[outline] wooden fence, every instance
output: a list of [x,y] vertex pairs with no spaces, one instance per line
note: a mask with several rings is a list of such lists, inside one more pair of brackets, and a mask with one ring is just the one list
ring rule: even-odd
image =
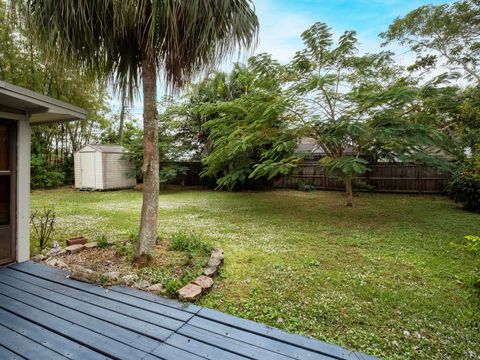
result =
[[[432,194],[440,194],[445,192],[449,179],[449,175],[441,170],[405,163],[378,163],[368,165],[369,171],[353,180],[354,190],[380,192],[403,193]],[[274,183],[274,188],[290,188],[313,187],[317,189],[328,190],[344,190],[343,180],[337,176],[330,174],[316,161],[312,162],[303,162],[296,170],[293,174],[276,179]]]
[[[377,163],[368,165],[369,170],[365,174],[354,179],[353,183],[355,191],[365,191],[399,193],[434,194],[444,193],[449,180],[449,175],[441,170],[405,163]],[[344,190],[343,180],[339,177],[328,173],[317,161],[305,161],[290,175],[279,177],[273,181],[273,188],[292,188],[311,187],[321,190]],[[179,175],[169,183],[189,186],[216,186],[214,181],[203,178],[199,175],[203,168],[201,162],[173,162],[161,165],[177,165],[187,169],[185,173]]]

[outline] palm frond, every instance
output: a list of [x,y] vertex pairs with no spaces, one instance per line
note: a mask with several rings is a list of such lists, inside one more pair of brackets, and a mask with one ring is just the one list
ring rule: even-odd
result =
[[178,89],[199,72],[205,71],[217,64],[225,57],[245,48],[252,48],[256,43],[258,31],[258,21],[250,0],[48,0],[13,0],[12,4],[18,10],[28,14],[28,26],[38,42],[48,51],[54,60],[71,62],[93,76],[104,76],[112,81],[118,90],[128,88],[129,98],[132,100],[141,80],[141,63],[148,57],[154,57],[157,64],[157,69],[161,70],[170,89]]

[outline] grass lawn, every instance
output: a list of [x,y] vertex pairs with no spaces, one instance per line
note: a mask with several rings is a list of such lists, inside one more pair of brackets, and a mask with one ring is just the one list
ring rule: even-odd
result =
[[[278,191],[255,193],[230,193],[188,190],[184,191],[164,191],[160,197],[159,232],[164,237],[180,231],[194,231],[212,244],[224,248],[226,259],[222,274],[216,281],[219,287],[200,301],[202,305],[365,352],[390,359],[430,358],[443,359],[478,358],[480,354],[480,296],[471,291],[468,282],[468,272],[474,268],[473,258],[448,244],[461,241],[465,234],[480,234],[480,215],[463,211],[454,203],[442,197],[366,194],[356,195],[354,208],[344,208],[343,194],[336,192],[318,192]],[[56,238],[81,234],[93,240],[104,234],[112,239],[122,239],[137,229],[141,204],[141,191],[129,191],[94,193],[83,193],[63,189],[32,192],[32,207],[54,206],[58,216]]]

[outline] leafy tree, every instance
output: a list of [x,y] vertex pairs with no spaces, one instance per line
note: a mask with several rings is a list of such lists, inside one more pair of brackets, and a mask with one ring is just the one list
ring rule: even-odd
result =
[[[40,43],[61,59],[67,59],[86,71],[111,78],[119,89],[128,88],[129,99],[133,99],[138,84],[142,82],[144,115],[144,138],[143,177],[144,181],[143,202],[136,257],[153,255],[157,233],[159,178],[158,123],[156,98],[158,73],[160,69],[164,70],[165,78],[172,88],[178,89],[195,74],[229,54],[237,47],[249,47],[254,42],[258,26],[258,22],[248,0],[226,0],[211,2],[196,0],[169,1],[146,0],[106,1],[86,0],[64,1],[39,0],[29,3],[28,11],[32,28]],[[17,4],[24,5],[24,1],[16,0]]]
[[328,171],[335,173],[343,178],[347,197],[347,206],[353,206],[352,178],[368,171],[365,155],[369,155],[386,160],[405,160],[432,161],[434,157],[431,153],[437,139],[429,118],[425,118],[417,100],[420,94],[430,86],[418,87],[415,80],[404,77],[401,69],[393,63],[392,54],[388,52],[358,56],[357,51],[357,39],[354,31],[346,31],[335,44],[330,30],[325,23],[317,23],[301,34],[306,48],[296,54],[290,66],[290,86],[288,91],[292,97],[294,123],[300,134],[314,139],[325,154],[321,161]]
[[47,188],[52,188],[57,187],[63,184],[65,180],[65,172],[61,171],[59,166],[49,164],[43,157],[33,154],[31,160],[31,185],[32,189]]
[[467,160],[459,166],[453,175],[449,191],[450,197],[456,201],[464,204],[465,209],[472,211],[480,212],[480,157]]
[[[23,21],[20,15],[13,13],[5,1],[0,0],[0,41],[3,45],[0,49],[0,80],[6,81],[79,106],[88,110],[86,119],[78,122],[36,126],[32,127],[32,187],[59,185],[73,180],[73,152],[88,142],[93,141],[107,123],[105,115],[108,109],[106,105],[107,96],[105,86],[102,82],[88,78],[79,70],[66,64],[59,64],[46,60],[43,51],[35,42],[28,31],[17,26],[18,21]],[[55,170],[45,172],[42,176],[43,180],[38,182],[35,178],[35,174],[43,173],[43,166]],[[43,165],[38,167],[40,161]]]
[[[285,167],[280,165],[287,164],[295,147],[292,133],[288,128],[288,122],[285,116],[287,101],[283,93],[281,77],[281,67],[268,56],[264,54],[250,58],[246,67],[237,65],[230,75],[226,77],[226,83],[236,85],[229,88],[230,96],[223,97],[231,100],[211,102],[210,96],[208,102],[198,107],[199,113],[209,120],[204,123],[202,129],[208,133],[208,139],[211,145],[211,151],[202,159],[205,169],[201,175],[216,178],[218,188],[230,190],[248,188],[259,186],[278,174],[286,172]],[[216,82],[218,75],[209,81]]]
[[398,18],[392,23],[387,31],[381,34],[387,44],[396,41],[403,45],[407,45],[420,55],[415,67],[419,68],[436,66],[439,59],[444,60],[444,64],[453,69],[462,71],[468,80],[472,80],[478,84],[480,80],[480,23],[478,16],[480,9],[480,2],[476,0],[461,0],[451,4],[433,5],[422,6],[412,11],[402,18]]
[[213,111],[206,112],[201,109],[207,105],[222,102],[227,102],[239,97],[247,91],[248,87],[248,79],[249,73],[245,66],[236,63],[233,70],[228,74],[221,72],[215,72],[206,76],[203,80],[189,85],[184,95],[178,99],[168,98],[161,104],[164,108],[162,115],[165,120],[175,124],[176,139],[176,143],[189,158],[199,160],[210,154],[212,150],[212,144],[210,136],[210,130],[204,126],[208,121],[215,118],[219,115]]
[[445,150],[453,159],[462,160],[469,154],[476,156],[480,155],[480,89],[477,85],[464,88],[447,84],[446,86],[438,86],[423,94],[421,100],[424,108],[424,112],[435,118],[435,122],[438,129],[444,133],[450,140],[446,145]]

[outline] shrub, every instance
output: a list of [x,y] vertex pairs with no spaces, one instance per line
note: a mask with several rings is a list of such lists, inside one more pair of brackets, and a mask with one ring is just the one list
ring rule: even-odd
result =
[[60,170],[57,166],[51,165],[42,157],[33,155],[31,159],[31,186],[33,189],[46,188],[52,188],[60,186],[65,183],[65,173]]
[[196,234],[183,232],[179,232],[172,236],[169,248],[170,250],[183,251],[189,253],[189,254],[194,253],[206,253],[204,254],[210,253],[213,249],[211,245],[207,244]]
[[469,160],[462,164],[453,175],[449,188],[450,197],[454,199],[457,202],[461,202],[467,210],[480,212],[480,158],[477,158]]
[[56,219],[56,215],[54,209],[45,207],[40,210],[37,209],[32,211],[31,214],[30,219],[33,231],[37,237],[40,250],[44,249],[50,241],[52,235],[54,231],[54,227]]
[[474,282],[474,286],[480,289],[480,236],[476,236],[470,235],[469,236],[465,236],[465,243],[460,246],[469,252],[470,252],[475,256],[477,263],[477,267],[475,271],[473,272]]

